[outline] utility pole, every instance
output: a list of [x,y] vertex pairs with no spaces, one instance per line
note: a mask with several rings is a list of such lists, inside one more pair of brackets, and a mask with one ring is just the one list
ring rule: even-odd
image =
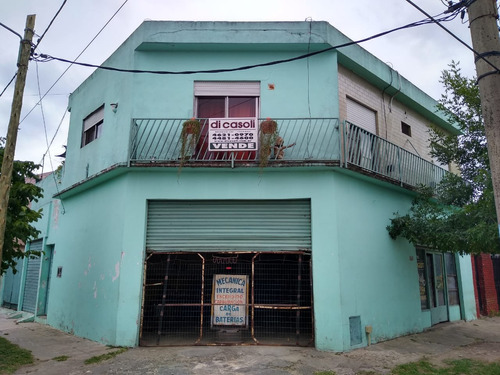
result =
[[475,57],[476,71],[480,94],[482,112],[484,121],[488,150],[494,193],[498,227],[500,235],[500,70],[500,43],[498,23],[498,13],[495,0],[474,0],[467,8],[473,48],[479,55]]
[[36,15],[27,15],[24,37],[21,42],[17,64],[18,68],[17,76],[11,110],[11,114],[7,132],[6,141],[0,177],[0,266],[2,262],[8,203],[12,176],[16,144],[25,84],[30,56]]

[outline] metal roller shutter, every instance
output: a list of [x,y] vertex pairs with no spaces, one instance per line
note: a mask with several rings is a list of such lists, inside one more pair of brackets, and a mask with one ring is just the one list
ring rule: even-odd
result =
[[[40,273],[41,257],[34,257],[34,256],[29,258],[27,263],[25,284],[24,291],[23,299],[22,310],[27,312],[34,313],[36,308],[37,296]],[[42,251],[42,245],[44,241],[40,240],[30,242],[30,251]]]
[[148,219],[146,239],[146,247],[148,251],[280,251],[311,250],[311,217],[309,200],[274,200],[252,201],[247,200],[223,201],[155,201],[148,201]]
[[194,92],[195,96],[260,96],[260,82],[256,81],[194,81]]
[[376,128],[376,112],[355,101],[351,99],[347,98],[347,121],[368,131],[375,134],[377,133]]

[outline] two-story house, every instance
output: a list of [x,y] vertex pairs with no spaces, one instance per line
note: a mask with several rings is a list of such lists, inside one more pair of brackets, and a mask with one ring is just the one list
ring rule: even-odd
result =
[[335,48],[351,41],[326,22],[145,22],[102,64],[103,69],[98,69],[69,97],[71,116],[64,174],[43,223],[40,247],[50,250],[50,271],[43,273],[50,289],[37,299],[48,324],[83,337],[113,345],[246,344],[312,345],[321,350],[343,351],[428,328],[437,322],[476,318],[470,257],[416,248],[404,240],[391,240],[386,229],[394,212],[407,212],[419,184],[435,185],[447,171],[429,156],[428,130],[431,125],[452,133],[458,132],[436,109],[436,102],[392,69],[356,44]]

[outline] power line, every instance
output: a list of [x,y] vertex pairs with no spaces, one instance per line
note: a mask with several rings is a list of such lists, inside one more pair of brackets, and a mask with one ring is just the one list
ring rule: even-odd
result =
[[[174,71],[147,70],[131,69],[125,69],[80,62],[73,61],[45,54],[35,55],[35,59],[41,62],[58,61],[76,65],[104,70],[127,73],[146,74],[171,75],[187,75],[203,73],[206,74],[213,74],[247,70],[255,68],[276,65],[286,63],[303,59],[337,49],[361,43],[384,36],[393,32],[408,28],[419,26],[435,22],[427,19],[419,21],[402,26],[382,32],[360,40],[347,42],[339,45],[333,46],[317,51],[308,53],[287,59],[275,60],[263,63],[237,67],[233,68],[202,70]],[[457,14],[453,14],[440,19],[440,21],[449,21],[455,18]]]
[[42,34],[38,39],[33,49],[34,50],[36,49],[42,40],[45,35],[48,31],[59,14],[63,8],[67,1],[68,0],[64,0],[60,7],[54,16],[45,30]]
[[[417,5],[410,0],[405,0],[425,15],[436,24],[444,30],[454,38],[470,50],[479,58],[480,58],[493,68],[498,72],[500,72],[500,69],[493,64],[483,56],[480,54],[465,42],[445,27],[437,20],[436,20],[430,15]],[[456,5],[460,5],[455,7],[454,12],[459,12],[461,7],[465,5],[462,2]]]
[[76,61],[89,47],[101,33],[107,26],[128,1],[129,0],[125,0],[121,6],[118,9],[98,32],[86,46],[75,59],[63,72],[50,87],[46,92],[41,98],[21,120],[20,123],[22,123],[33,111],[36,107],[55,86]]
[[14,34],[20,38],[21,41],[23,39],[21,35],[9,27],[4,24],[0,22],[0,26],[4,27],[6,29]]
[[11,84],[13,82],[17,75],[17,72],[16,72],[11,79],[4,89],[2,91],[0,94],[0,98],[1,97]]

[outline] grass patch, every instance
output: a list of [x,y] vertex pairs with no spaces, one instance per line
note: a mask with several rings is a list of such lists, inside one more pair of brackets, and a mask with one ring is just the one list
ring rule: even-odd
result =
[[28,350],[20,348],[18,345],[13,344],[6,339],[0,336],[0,374],[10,374],[15,372],[16,370],[24,365],[31,364],[35,361],[34,360],[32,353]]
[[115,351],[101,355],[92,357],[86,360],[85,361],[84,363],[88,365],[89,364],[94,364],[99,363],[103,361],[111,359],[120,354],[128,350],[128,348],[124,347],[122,347]]
[[58,361],[61,362],[65,361],[69,359],[69,356],[63,355],[61,356],[60,356],[52,358],[54,361]]
[[500,375],[500,363],[487,363],[479,361],[467,359],[461,359],[447,362],[447,366],[440,368],[433,365],[426,360],[423,360],[398,366],[392,370],[391,374],[396,375]]
[[335,375],[337,374],[333,371],[318,371],[313,373],[315,374],[313,375]]

